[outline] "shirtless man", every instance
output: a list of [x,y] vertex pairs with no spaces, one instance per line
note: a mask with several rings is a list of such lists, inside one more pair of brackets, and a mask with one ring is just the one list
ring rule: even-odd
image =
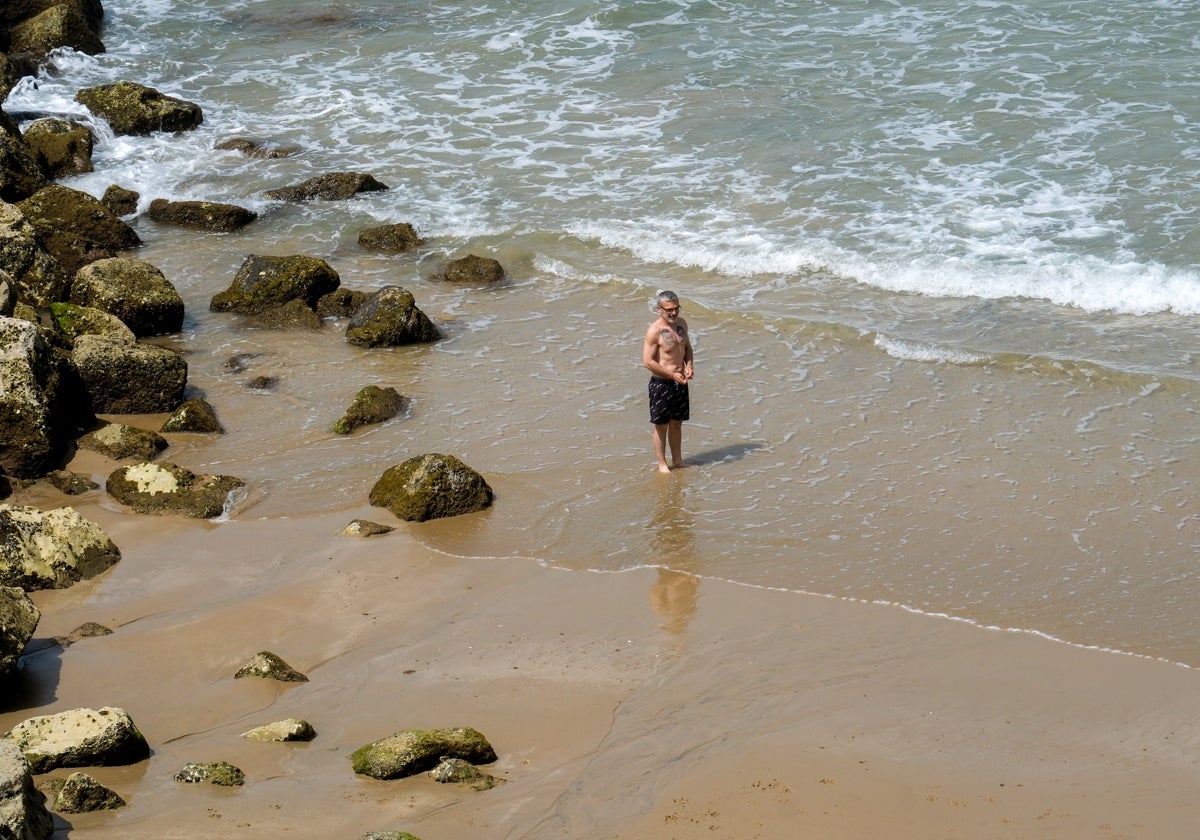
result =
[[[668,473],[672,467],[684,467],[682,452],[682,422],[690,419],[688,383],[693,378],[693,352],[685,320],[679,316],[680,307],[677,295],[670,291],[659,291],[656,296],[657,320],[649,326],[644,339],[642,358],[643,364],[652,374],[648,387],[650,412],[650,420],[653,425],[653,443],[660,473]],[[673,461],[669,467],[666,458],[668,444]]]

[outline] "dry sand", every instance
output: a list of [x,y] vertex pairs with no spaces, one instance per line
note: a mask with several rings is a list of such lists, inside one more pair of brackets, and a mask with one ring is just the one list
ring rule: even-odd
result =
[[[355,516],[391,523],[387,512],[365,508],[309,518],[200,523],[132,516],[107,503],[78,506],[122,547],[123,561],[99,579],[34,597],[44,614],[16,690],[0,705],[0,729],[27,717],[83,706],[117,705],[128,710],[153,746],[152,759],[135,766],[90,771],[129,800],[121,811],[58,819],[59,837],[132,838],[280,836],[355,837],[368,830],[403,829],[425,840],[444,838],[1192,838],[1200,789],[1199,676],[1192,670],[1156,661],[1071,647],[1027,634],[996,632],[882,606],[760,590],[647,569],[619,574],[590,574],[543,567],[531,561],[461,560],[423,546],[414,525],[369,540],[339,535]],[[491,740],[501,758],[488,769],[508,783],[480,793],[419,778],[382,782],[354,776],[347,756],[360,745],[406,727],[473,725]],[[175,783],[171,776],[189,761],[228,760],[246,771],[247,785],[233,790]],[[257,651],[273,650],[311,679],[295,686],[231,676]],[[263,744],[238,737],[253,726],[292,716],[309,719],[319,734],[310,744]],[[49,642],[89,620],[116,631],[60,649]]]

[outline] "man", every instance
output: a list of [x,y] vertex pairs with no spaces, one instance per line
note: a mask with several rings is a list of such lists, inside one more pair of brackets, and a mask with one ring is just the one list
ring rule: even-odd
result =
[[[677,295],[670,291],[658,291],[655,308],[659,318],[647,329],[643,347],[642,362],[652,375],[648,385],[650,420],[654,427],[653,436],[654,447],[660,473],[669,473],[672,466],[676,468],[685,466],[682,455],[682,422],[690,419],[688,383],[693,378],[693,353],[686,322],[680,315],[680,305]],[[666,458],[668,445],[673,461],[669,467]]]

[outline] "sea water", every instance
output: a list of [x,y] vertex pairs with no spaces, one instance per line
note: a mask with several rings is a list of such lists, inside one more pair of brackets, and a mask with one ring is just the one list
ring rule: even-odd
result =
[[[451,451],[485,474],[497,491],[496,507],[482,515],[409,527],[445,554],[524,558],[598,573],[656,564],[678,574],[867,601],[1191,665],[1200,664],[1197,480],[1200,152],[1200,7],[1182,0],[1108,2],[751,2],[384,2],[108,0],[103,56],[58,52],[47,71],[18,85],[4,106],[24,124],[46,114],[84,120],[96,134],[95,171],[66,182],[97,197],[114,182],[152,198],[233,202],[260,212],[259,221],[235,234],[199,234],[138,220],[142,257],[160,266],[186,299],[185,331],[167,342],[188,355],[190,389],[214,404],[228,432],[218,440],[174,440],[171,457],[193,469],[240,474],[250,485],[231,517],[283,517],[361,504],[384,468],[423,451]],[[318,334],[253,331],[206,306],[249,254],[310,254],[330,261],[348,288],[407,287],[445,334],[438,344],[364,352],[345,344],[337,321]],[[697,346],[692,419],[684,431],[689,468],[661,478],[651,458],[640,344],[657,288],[678,291]],[[77,89],[127,79],[201,105],[204,124],[179,136],[119,137],[72,100]],[[343,202],[273,203],[262,193],[332,171],[369,172],[391,189]],[[412,399],[406,416],[342,439],[328,431],[357,388],[390,384]],[[441,265],[468,252],[500,259],[508,279],[494,288],[455,287],[436,279]],[[410,221],[426,241],[414,254],[372,255],[355,245],[361,228]],[[264,160],[214,148],[239,135],[297,153]]]

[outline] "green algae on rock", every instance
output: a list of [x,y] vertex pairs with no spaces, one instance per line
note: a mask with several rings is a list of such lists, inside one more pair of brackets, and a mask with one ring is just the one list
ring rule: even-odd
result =
[[488,740],[478,731],[469,727],[437,729],[407,729],[359,748],[350,756],[355,773],[382,780],[389,780],[411,776],[434,768],[445,758],[455,758],[475,764],[486,764],[497,760],[497,755]]
[[432,453],[411,458],[388,469],[370,490],[369,501],[372,505],[386,508],[399,518],[408,521],[423,521],[475,512],[491,507],[494,497],[492,489],[481,475],[454,456]]

